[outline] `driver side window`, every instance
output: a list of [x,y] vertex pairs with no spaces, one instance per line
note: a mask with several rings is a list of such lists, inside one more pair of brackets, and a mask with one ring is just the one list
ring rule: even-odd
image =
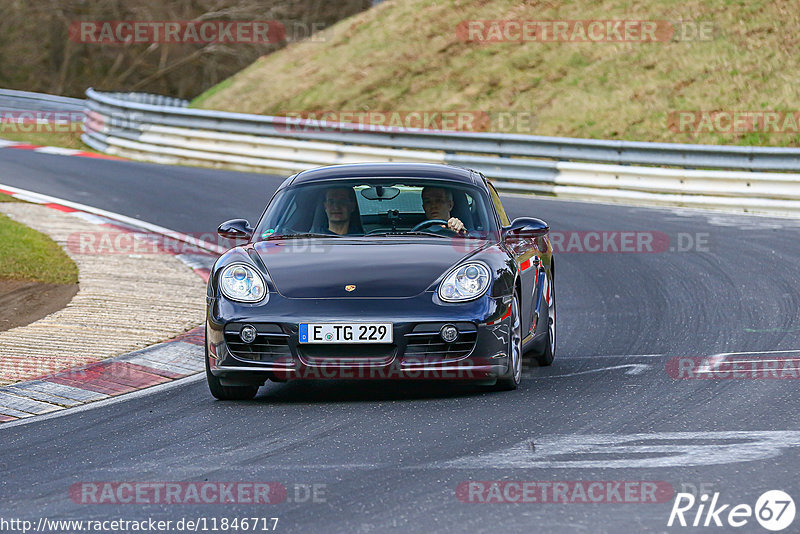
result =
[[502,226],[510,226],[510,221],[500,201],[499,196],[495,189],[493,185],[487,181],[489,188],[491,197]]

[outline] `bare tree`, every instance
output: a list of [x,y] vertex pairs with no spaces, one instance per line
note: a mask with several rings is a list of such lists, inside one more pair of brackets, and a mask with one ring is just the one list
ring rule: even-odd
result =
[[319,0],[148,0],[135,3],[127,0],[0,0],[0,87],[46,92],[81,97],[88,86],[104,90],[132,90],[152,92],[184,98],[191,98],[250,64],[261,55],[270,53],[286,45],[287,40],[271,43],[235,43],[141,42],[112,44],[83,42],[70,38],[70,26],[84,21],[278,21],[290,30],[298,27],[310,29],[324,27],[368,8],[371,0],[345,0],[334,2]]

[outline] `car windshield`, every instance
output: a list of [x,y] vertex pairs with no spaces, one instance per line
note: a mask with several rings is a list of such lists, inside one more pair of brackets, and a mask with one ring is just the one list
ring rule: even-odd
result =
[[274,197],[258,225],[255,236],[257,240],[297,237],[314,237],[369,236],[377,238],[410,235],[432,237],[458,237],[466,239],[498,239],[498,227],[488,197],[484,191],[472,185],[456,182],[416,179],[359,178],[351,180],[341,180],[303,184],[287,188]]

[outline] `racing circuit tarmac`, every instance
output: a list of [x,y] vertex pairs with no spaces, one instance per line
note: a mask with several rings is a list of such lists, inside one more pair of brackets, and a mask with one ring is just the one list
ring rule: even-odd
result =
[[[730,353],[715,360],[800,357],[800,261],[800,221],[667,209],[650,209],[503,196],[510,218],[526,215],[544,218],[555,231],[659,232],[669,236],[669,245],[656,252],[574,252],[557,255],[558,349],[553,367],[526,370],[519,391],[493,394],[475,386],[437,383],[385,383],[362,381],[267,384],[253,402],[216,402],[202,379],[190,379],[106,404],[0,429],[0,516],[5,518],[102,519],[278,517],[279,532],[667,532],[730,531],[720,527],[667,527],[674,496],[643,502],[583,502],[573,495],[568,503],[483,503],[490,481],[655,482],[654,487],[719,492],[720,503],[754,505],[763,492],[778,488],[800,498],[800,420],[795,412],[798,380],[743,377],[718,380],[673,378],[676,359]],[[0,182],[105,209],[183,232],[213,232],[221,221],[240,216],[255,221],[282,177],[0,150]],[[68,493],[73,485],[100,481],[129,482],[177,481],[277,482],[286,486],[287,500],[277,504],[83,504]],[[753,516],[738,532],[765,532]]]

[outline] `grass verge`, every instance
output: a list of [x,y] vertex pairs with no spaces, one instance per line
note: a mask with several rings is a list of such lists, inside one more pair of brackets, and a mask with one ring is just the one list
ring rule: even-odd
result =
[[82,132],[24,132],[14,129],[0,129],[0,139],[24,143],[41,146],[51,146],[89,151],[93,151],[83,143],[80,137]]
[[[0,279],[23,280],[27,281],[57,284],[74,284],[78,282],[78,268],[57,243],[45,235],[0,214]],[[0,202],[10,201],[11,197],[0,194]]]

